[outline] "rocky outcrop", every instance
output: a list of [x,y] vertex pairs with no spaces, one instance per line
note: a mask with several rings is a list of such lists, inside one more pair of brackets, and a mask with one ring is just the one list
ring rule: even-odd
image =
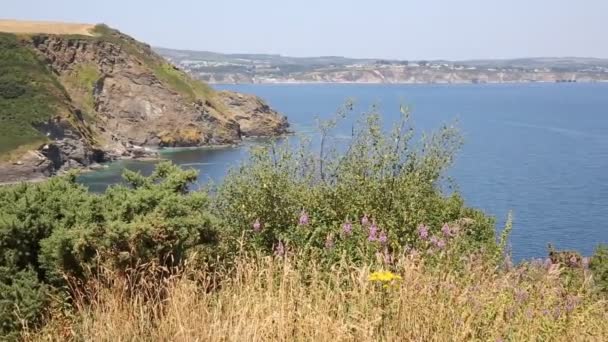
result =
[[[69,115],[53,115],[49,122],[33,123],[38,131],[48,138],[48,143],[41,145],[40,149],[21,158],[19,166],[34,165],[33,174],[43,176],[62,170],[79,167],[117,158],[124,158],[150,155],[149,150],[160,147],[197,146],[238,143],[244,136],[265,136],[287,133],[288,125],[286,119],[257,97],[229,92],[216,92],[205,84],[196,81],[152,51],[149,46],[108,27],[98,26],[93,36],[70,36],[35,34],[21,41],[42,58],[65,90],[69,103]],[[49,163],[38,164],[33,155],[45,157]],[[6,163],[1,167],[17,169],[14,163]],[[6,177],[4,171],[0,176],[0,181],[15,177]],[[30,178],[30,174],[25,172],[22,178]]]
[[282,116],[277,112],[268,106],[268,104],[258,97],[249,95],[226,91],[218,92],[219,97],[225,105],[231,108],[231,118],[239,124],[240,130],[243,136],[251,137],[258,136],[270,136],[283,134],[288,131],[289,125],[286,117]]

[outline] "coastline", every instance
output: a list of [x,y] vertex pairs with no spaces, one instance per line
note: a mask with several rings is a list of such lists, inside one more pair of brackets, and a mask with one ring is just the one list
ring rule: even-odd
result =
[[493,85],[508,84],[512,85],[523,84],[587,84],[608,83],[608,79],[605,80],[589,81],[563,82],[547,81],[524,81],[502,82],[371,82],[349,81],[337,81],[333,82],[323,81],[297,81],[249,82],[207,82],[211,85],[322,85],[326,84],[331,85],[338,85],[342,84],[347,85]]

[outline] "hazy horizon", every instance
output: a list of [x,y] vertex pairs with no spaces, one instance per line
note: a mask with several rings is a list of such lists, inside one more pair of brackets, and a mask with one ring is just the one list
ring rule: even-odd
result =
[[107,0],[103,2],[85,3],[75,0],[60,0],[49,2],[30,0],[4,0],[2,17],[8,19],[95,23],[105,23],[154,46],[184,50],[207,51],[235,54],[271,54],[296,57],[339,56],[354,58],[417,60],[468,60],[565,57],[590,58],[608,58],[608,46],[604,42],[605,29],[604,18],[608,10],[608,2],[603,0],[587,0],[584,5],[565,0],[510,1],[464,0],[457,2],[446,0],[433,0],[425,2],[380,0],[373,2],[358,0],[325,2],[320,0],[286,2],[275,0],[217,2],[207,3],[185,0],[175,0],[170,3],[155,1],[129,1]]

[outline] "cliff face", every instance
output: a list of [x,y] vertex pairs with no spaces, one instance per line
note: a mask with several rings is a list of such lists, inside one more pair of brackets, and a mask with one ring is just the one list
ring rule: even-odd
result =
[[[257,135],[274,135],[286,133],[288,125],[285,118],[254,96],[215,91],[204,84],[194,80],[153,52],[150,47],[108,27],[101,25],[94,27],[91,36],[34,34],[15,36],[20,49],[25,48],[33,52],[62,92],[61,106],[54,105],[44,119],[29,120],[38,135],[32,142],[40,142],[29,149],[16,146],[15,150],[34,151],[10,156],[0,166],[0,180],[9,181],[51,174],[56,170],[87,165],[97,162],[140,154],[148,147],[195,146],[236,143],[244,136]],[[29,163],[33,174],[29,175],[14,170],[27,169]],[[10,111],[1,111],[0,115],[10,119]],[[0,97],[0,101],[13,101],[9,99]]]

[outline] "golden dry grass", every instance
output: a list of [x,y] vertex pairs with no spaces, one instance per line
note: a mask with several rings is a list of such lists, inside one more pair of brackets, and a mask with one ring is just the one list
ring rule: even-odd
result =
[[[91,304],[80,304],[76,314],[56,314],[42,332],[24,334],[26,340],[41,341],[365,341],[608,341],[608,304],[588,292],[589,273],[584,276],[585,281],[578,286],[565,288],[560,278],[560,268],[517,269],[502,273],[483,265],[473,263],[463,272],[441,272],[425,268],[421,260],[409,257],[393,270],[403,278],[386,287],[368,280],[369,272],[378,267],[354,267],[347,264],[337,265],[332,272],[321,271],[312,265],[302,271],[295,268],[293,263],[270,258],[241,261],[229,276],[199,272],[182,275],[168,283],[168,296],[154,304],[146,304],[141,296],[130,297],[124,292],[125,284],[119,281],[114,286],[98,291]],[[222,284],[213,291],[208,291],[210,284]]]
[[91,36],[93,35],[92,31],[95,25],[88,24],[42,21],[31,21],[9,20],[0,20],[0,32],[5,32],[19,34],[30,34],[39,33],[61,35],[82,35]]

